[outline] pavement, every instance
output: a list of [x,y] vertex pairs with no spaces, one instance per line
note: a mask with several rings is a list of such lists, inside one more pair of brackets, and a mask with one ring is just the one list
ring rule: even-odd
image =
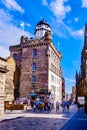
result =
[[52,111],[48,113],[49,112],[44,112],[38,111],[34,112],[31,108],[28,108],[28,110],[25,110],[21,111],[15,110],[11,112],[12,111],[6,111],[6,113],[1,117],[0,118],[0,130],[59,130],[73,117],[78,110],[76,105],[71,105],[70,108],[69,112],[63,112],[61,107],[59,111],[59,112],[56,113],[55,109],[52,109]]
[[69,122],[68,121],[64,127],[63,126],[61,130],[87,130],[87,116],[85,116],[84,112],[84,108],[82,107],[81,106],[77,113],[73,116]]

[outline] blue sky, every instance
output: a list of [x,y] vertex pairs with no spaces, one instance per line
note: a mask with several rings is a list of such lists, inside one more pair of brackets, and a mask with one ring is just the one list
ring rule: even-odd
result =
[[86,21],[87,23],[87,0],[0,0],[0,56],[5,58],[9,56],[9,47],[10,45],[19,44],[21,35],[25,35],[29,37],[33,36],[34,30],[37,23],[44,18],[51,27],[53,32],[53,42],[56,48],[61,51],[62,55],[62,59],[61,63],[63,74],[64,79],[65,77],[66,86],[66,90],[67,92],[71,92],[72,88],[75,84],[75,76],[76,70],[80,71],[80,64],[81,52],[84,42],[84,26]]

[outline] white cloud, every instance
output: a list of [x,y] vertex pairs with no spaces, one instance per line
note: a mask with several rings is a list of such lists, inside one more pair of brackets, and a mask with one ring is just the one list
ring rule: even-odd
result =
[[18,4],[15,0],[1,0],[2,3],[9,9],[16,10],[22,13],[24,13],[24,12],[23,8],[19,5]]
[[[12,20],[13,20],[11,16],[3,11],[4,10],[0,10],[0,36],[1,40],[0,38],[0,43],[1,47],[0,45],[0,50],[4,50],[4,48],[6,52],[9,52],[5,49],[8,48],[9,48],[10,45],[19,44],[19,42],[21,35],[25,35],[29,37],[31,36],[30,33],[29,33],[25,31],[20,28],[19,28],[15,25],[12,24]],[[3,51],[0,51],[0,55],[1,53]]]
[[73,21],[78,22],[78,18],[77,17],[73,19],[75,20]]
[[66,92],[71,93],[72,91],[72,86],[75,86],[75,80],[70,78],[64,78],[65,80],[65,88]]
[[24,24],[25,25],[23,21],[22,23],[21,21],[20,26],[24,28]]
[[10,55],[9,50],[9,49],[5,47],[0,45],[0,57],[6,58]]
[[70,33],[72,37],[73,35],[74,38],[78,38],[82,39],[83,37],[84,31],[84,27],[80,28],[82,29],[77,30],[73,30],[63,23],[64,28],[65,28],[69,35]]
[[24,23],[22,20],[20,23],[20,25],[22,28],[23,30],[25,26],[29,27],[32,26],[28,23]]
[[[55,1],[51,1],[50,6],[47,7],[53,12],[56,17],[57,18],[52,18],[52,23],[53,27],[52,27],[54,31],[54,33],[58,35],[59,37],[68,38],[69,35],[70,37],[70,35],[75,38],[79,38],[82,39],[83,37],[83,28],[78,30],[71,29],[70,27],[63,22],[63,19],[66,18],[66,14],[70,12],[71,11],[71,7],[69,5],[65,5],[66,2],[68,2],[68,0],[53,0]],[[74,18],[74,21],[77,22],[78,22],[78,18]],[[67,23],[71,23],[73,21],[70,20],[68,21],[67,22]],[[58,25],[58,26],[55,25],[59,24]]]
[[10,15],[6,13],[5,14],[5,10],[4,12],[1,8],[0,11],[0,22],[5,23],[7,23],[8,24],[10,20],[11,22],[12,17],[10,17]]
[[[69,13],[71,11],[71,7],[69,5],[65,5],[66,2],[68,2],[68,0],[54,0],[56,1],[52,1],[50,4],[50,10],[53,12],[56,17],[57,18],[52,19],[53,25],[53,29],[54,31],[59,37],[68,38],[69,35],[70,37],[70,35],[75,38],[79,38],[82,39],[83,37],[83,31],[84,33],[83,29],[84,28],[82,28],[78,30],[76,30],[72,29],[63,22],[63,19],[66,18],[66,13]],[[75,20],[73,21],[78,22],[78,17],[77,17],[73,19]],[[71,23],[71,21],[66,22],[69,23]],[[59,24],[58,25],[58,26],[55,25]]]
[[68,5],[66,6],[63,4],[69,0],[54,0],[56,1],[52,1],[50,4],[50,8],[51,10],[57,18],[62,19],[64,19],[66,17],[66,13],[70,12],[71,11],[71,7]]
[[69,25],[72,21],[73,20],[68,20],[67,22]]
[[87,8],[87,0],[82,0],[82,6],[83,8]]
[[[62,21],[59,21],[59,19],[52,19],[52,21],[53,27],[52,27],[54,31],[54,33],[60,37],[62,37],[66,39],[70,38],[69,37],[69,36],[73,36],[71,37],[82,39],[83,37],[84,31],[84,27],[80,28],[82,29],[76,30],[72,29],[68,26]],[[59,24],[58,25],[58,26],[55,25]]]
[[73,65],[76,66],[78,65],[78,61],[72,61]]
[[71,32],[72,36],[77,37],[78,39],[78,37],[82,39],[84,34],[84,29],[82,27],[81,29],[74,31]]
[[48,5],[47,0],[42,0],[42,4],[46,6]]
[[32,26],[28,23],[29,24],[25,24],[29,27]]
[[67,78],[65,78],[65,81],[67,81],[71,83],[75,83],[75,80]]
[[65,90],[70,93],[71,91],[72,93],[72,86],[75,86],[75,80],[74,79],[66,78],[65,79],[65,87],[66,89]]

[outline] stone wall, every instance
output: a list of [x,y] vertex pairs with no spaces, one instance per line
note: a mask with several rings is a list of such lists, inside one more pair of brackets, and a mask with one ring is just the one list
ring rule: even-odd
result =
[[[61,70],[60,65],[60,61],[62,57],[60,53],[56,50],[52,42],[52,40],[46,37],[44,37],[40,39],[34,39],[23,42],[23,41],[18,45],[10,46],[10,52],[14,57],[14,53],[16,57],[16,63],[20,70],[19,87],[20,97],[30,97],[30,93],[34,92],[36,93],[40,91],[42,89],[46,89],[44,90],[52,89],[48,87],[52,85],[50,85],[51,83],[51,78],[48,77],[51,77],[51,74],[49,74],[49,70],[51,70],[51,63],[55,64],[56,68],[57,68],[58,72],[57,76],[61,81],[62,73],[60,73]],[[55,57],[48,59],[52,56],[48,53],[51,51],[53,51],[58,59],[58,60],[55,61],[56,58]],[[33,58],[33,50],[36,49],[37,49],[37,57],[35,58]],[[36,71],[33,71],[32,68],[32,64],[35,63],[36,63]],[[32,82],[32,76],[36,76],[36,82]],[[55,72],[52,70],[55,75],[57,72]],[[59,86],[60,87],[61,87],[60,83]],[[57,87],[57,82],[56,85]],[[50,83],[49,85],[49,81]],[[53,50],[50,50],[51,49]]]
[[[39,42],[37,43],[38,45],[30,47],[24,48],[23,47],[22,54],[22,61],[21,68],[22,68],[21,72],[20,85],[20,95],[21,97],[25,97],[25,96],[29,97],[29,93],[33,91],[37,92],[39,90],[42,88],[47,88],[48,90],[48,58],[46,54],[47,49],[47,45],[46,44],[40,45]],[[33,53],[33,49],[37,49],[37,57],[35,58],[32,57]],[[32,71],[32,64],[35,63],[36,63],[36,71]],[[34,84],[32,81],[32,76],[36,76],[36,81]]]
[[14,79],[15,66],[15,62],[12,56],[11,56],[7,59],[6,66],[7,64],[8,73],[7,71],[6,76],[5,89],[5,101],[13,101],[14,99],[14,81],[13,83]]
[[0,57],[0,116],[4,114],[4,97],[5,83],[5,77],[7,69],[6,68],[6,59]]

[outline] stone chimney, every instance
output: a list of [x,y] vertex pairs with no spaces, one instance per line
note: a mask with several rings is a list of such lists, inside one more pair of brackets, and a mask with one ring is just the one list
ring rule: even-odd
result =
[[21,40],[20,43],[23,44],[27,42],[28,41],[28,37],[24,36],[21,36]]
[[52,33],[49,31],[48,30],[45,34],[45,39],[49,39],[52,40]]

